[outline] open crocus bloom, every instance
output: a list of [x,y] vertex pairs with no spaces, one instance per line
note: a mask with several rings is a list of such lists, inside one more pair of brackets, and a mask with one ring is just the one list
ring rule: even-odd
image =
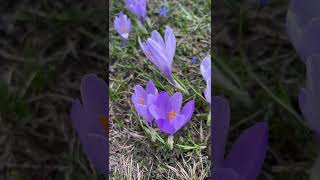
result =
[[156,121],[157,126],[158,126],[161,131],[170,135],[173,135],[187,123],[188,123],[191,118],[194,111],[194,108],[195,104],[193,100],[189,101],[184,107],[181,111],[182,99],[182,94],[179,92],[175,93],[174,95],[170,97],[166,92],[161,92],[157,98],[154,104],[149,107],[150,113],[152,114]]
[[308,58],[314,54],[320,54],[319,36],[320,28],[320,0],[291,0],[290,5],[288,9],[286,27],[287,25],[287,30],[289,38],[300,56],[303,62],[306,62]]
[[131,12],[136,16],[140,18],[141,23],[144,24],[144,21],[146,17],[146,0],[126,0],[125,2],[126,6],[129,10]]
[[211,103],[211,59],[209,57],[205,57],[202,61],[200,67],[201,73],[203,77],[207,84],[207,86],[204,92],[205,97],[208,103]]
[[119,16],[115,18],[114,22],[114,26],[116,30],[123,39],[128,39],[129,34],[131,27],[131,22],[129,18],[121,11],[119,14]]
[[165,38],[163,39],[160,34],[159,32],[155,31],[152,32],[151,37],[150,39],[149,37],[145,43],[142,43],[139,36],[138,40],[141,48],[148,59],[157,66],[167,79],[173,84],[175,84],[175,81],[173,80],[172,73],[172,66],[173,58],[175,54],[176,44],[176,40],[172,29],[168,26],[167,25],[165,32]]
[[136,85],[135,88],[135,92],[132,96],[132,101],[139,115],[143,117],[147,122],[149,126],[152,126],[153,118],[153,117],[150,113],[148,107],[152,104],[153,104],[158,95],[158,91],[155,86],[153,82],[150,80],[147,84],[146,89],[142,89],[144,88],[139,85]]
[[255,180],[259,174],[263,164],[266,154],[268,142],[268,129],[266,123],[259,123],[245,130],[240,136],[235,143],[231,149],[229,153],[225,159],[225,146],[229,129],[230,115],[230,111],[229,106],[227,101],[222,98],[218,97],[214,97],[212,105],[214,118],[212,128],[213,137],[212,144],[212,161],[214,166],[213,169],[213,179],[218,180]]
[[89,74],[84,76],[81,82],[81,89],[82,103],[78,100],[74,100],[71,111],[71,117],[73,126],[76,130],[85,153],[88,158],[99,172],[107,177],[108,167],[108,150],[107,135],[108,119],[107,121],[108,113],[108,87],[104,81],[93,74]]
[[316,131],[317,134],[320,135],[320,113],[319,109],[320,105],[320,78],[319,80],[320,74],[320,55],[313,55],[307,62],[307,84],[306,88],[301,90],[299,97],[299,102],[300,108],[310,128]]

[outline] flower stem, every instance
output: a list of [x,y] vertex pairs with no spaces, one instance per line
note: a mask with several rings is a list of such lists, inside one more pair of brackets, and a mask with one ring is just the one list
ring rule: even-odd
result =
[[173,149],[173,145],[174,141],[173,140],[174,136],[172,135],[170,135],[167,140],[168,146],[169,144],[169,149],[172,150]]
[[177,77],[173,76],[175,83],[175,85],[174,86],[178,89],[182,91],[187,94],[189,94],[189,93],[186,89],[184,85],[182,83]]
[[211,124],[211,109],[210,111],[207,118],[207,126],[210,126]]

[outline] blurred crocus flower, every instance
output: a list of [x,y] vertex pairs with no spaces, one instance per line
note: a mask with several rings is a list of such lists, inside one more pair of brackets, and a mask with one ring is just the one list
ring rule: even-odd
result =
[[212,127],[213,138],[211,147],[212,149],[213,175],[213,179],[218,180],[256,180],[259,174],[263,164],[266,154],[268,143],[268,128],[266,123],[259,123],[247,129],[242,133],[233,146],[228,154],[225,158],[225,147],[228,133],[229,129],[230,117],[230,111],[228,103],[226,100],[220,97],[214,97],[212,105],[213,115],[214,119]]
[[140,20],[143,25],[146,17],[146,0],[126,0],[125,2],[126,6],[135,16],[139,17]]
[[194,63],[196,62],[197,58],[194,56],[192,56],[191,62]]
[[81,88],[82,104],[79,100],[75,100],[72,105],[71,114],[71,118],[73,126],[76,130],[78,135],[84,151],[88,158],[99,172],[107,177],[108,169],[108,145],[107,141],[108,121],[107,119],[108,115],[108,97],[107,93],[108,91],[108,87],[105,82],[94,74],[89,74],[84,76],[81,82]]
[[205,97],[208,103],[211,103],[211,59],[209,57],[205,57],[202,61],[200,67],[201,73],[203,77],[207,84],[207,86],[204,92]]
[[290,40],[297,51],[302,61],[306,63],[309,57],[313,56],[315,54],[320,54],[320,43],[319,39],[320,25],[320,0],[291,0],[290,3],[287,15],[287,21],[286,23],[288,35]]
[[160,7],[159,11],[159,15],[162,16],[166,16],[169,11],[169,9],[167,7],[163,6],[161,7]]
[[157,98],[154,104],[149,107],[150,113],[152,114],[156,121],[156,123],[159,129],[163,132],[170,135],[173,135],[187,123],[188,123],[191,118],[194,111],[194,108],[195,104],[193,99],[185,104],[181,111],[182,101],[182,94],[179,92],[175,93],[174,95],[170,97],[166,92],[161,92]]
[[164,40],[161,36],[159,32],[155,31],[152,32],[151,37],[150,39],[149,37],[145,43],[143,43],[141,41],[139,36],[138,40],[141,48],[148,59],[157,66],[164,75],[172,84],[176,84],[172,76],[172,66],[173,58],[175,54],[176,45],[176,41],[175,36],[172,29],[168,26],[167,26],[165,31],[165,35]]
[[306,62],[307,68],[307,81],[306,88],[302,89],[299,96],[299,102],[300,108],[310,128],[314,130],[317,134],[318,135],[320,135],[320,110],[319,112],[320,103],[320,55],[316,55],[318,56],[313,56],[309,58],[310,59]]
[[152,126],[153,120],[154,119],[150,112],[149,111],[148,107],[152,104],[153,104],[158,95],[158,91],[155,86],[153,82],[150,80],[147,84],[146,89],[142,89],[144,88],[139,85],[136,85],[134,89],[135,89],[135,93],[132,96],[132,101],[139,115],[143,117],[147,122],[150,127]]
[[115,18],[114,22],[114,26],[116,30],[123,39],[126,40],[128,39],[129,34],[131,27],[131,20],[121,11],[119,14],[119,16]]

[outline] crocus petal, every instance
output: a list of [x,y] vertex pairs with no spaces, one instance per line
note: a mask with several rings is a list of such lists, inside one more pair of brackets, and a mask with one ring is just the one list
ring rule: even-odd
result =
[[150,105],[149,107],[148,105],[148,109],[151,114],[153,117],[153,118],[157,120],[157,119],[161,119],[166,118],[160,113],[160,109],[158,107],[154,105]]
[[174,134],[175,133],[179,130],[191,120],[189,119],[188,119],[183,115],[178,115],[173,119],[171,120],[171,124],[174,128],[175,130]]
[[233,168],[243,179],[248,180],[255,180],[260,172],[265,158],[268,145],[268,128],[266,123],[258,123],[252,127],[245,130],[238,139],[232,148],[231,151],[227,157],[224,162],[224,167],[229,168]]
[[294,14],[297,21],[300,26],[303,27],[305,26],[314,19],[318,17],[319,17],[320,1],[314,0],[307,0],[303,1],[299,0],[291,0],[290,2],[289,11]]
[[207,57],[203,59],[201,63],[200,68],[203,78],[207,81],[211,79],[211,59],[208,57]]
[[212,149],[212,161],[215,167],[219,167],[222,165],[224,158],[225,148],[225,144],[227,137],[229,128],[230,116],[230,110],[228,102],[224,99],[220,97],[213,97],[212,109],[213,115],[212,132],[213,134],[211,147]]
[[135,91],[135,93],[137,96],[145,99],[146,97],[146,92],[142,86],[138,85],[136,85],[134,89]]
[[169,102],[170,100],[171,111],[178,113],[180,113],[182,102],[182,94],[180,92],[176,92],[172,97],[171,95]]
[[[170,100],[169,102],[170,96],[165,92],[160,92],[160,94],[159,94],[155,103],[155,105],[158,109],[158,113],[160,117],[165,119],[167,118],[170,111]],[[157,119],[156,117],[155,119]]]
[[194,111],[195,105],[195,104],[194,100],[191,100],[187,103],[186,103],[181,112],[181,115],[185,116],[187,122],[186,123],[190,120]]
[[72,122],[73,127],[75,128],[80,139],[81,143],[85,143],[84,141],[85,137],[90,130],[87,128],[90,128],[90,121],[88,121],[87,116],[83,110],[82,106],[79,100],[77,100],[73,102],[71,110],[70,115]]
[[208,81],[207,82],[207,88],[205,90],[204,94],[207,102],[210,103],[211,103],[211,80],[210,80]]
[[160,46],[161,47],[164,49],[165,49],[165,44],[163,39],[158,31],[152,31],[151,38],[157,42]]
[[156,95],[158,93],[156,88],[153,82],[154,81],[149,80],[147,84],[146,89],[147,94],[151,94]]
[[88,152],[88,156],[91,161],[97,170],[106,177],[107,177],[108,165],[108,154],[107,154],[109,150],[106,138],[97,134],[88,134],[87,138],[88,144],[88,148],[87,146]]
[[148,106],[139,104],[137,104],[136,107],[138,114],[146,120],[148,124],[151,124],[153,120],[153,116],[150,113],[148,109]]
[[[316,30],[312,30],[314,25],[310,25],[315,21],[319,20],[320,16],[319,11],[320,5],[320,1],[306,0],[308,1],[295,0],[291,0],[289,5],[286,23],[287,30],[289,38],[300,56],[302,61],[305,62],[309,55],[312,55],[308,52],[313,51],[313,48],[317,48],[319,46],[314,46],[309,43],[309,39],[314,42],[318,38],[310,39],[309,37],[317,37],[317,35],[312,32],[320,32]],[[307,37],[302,37],[306,35]]]
[[121,31],[120,28],[121,30],[120,26],[121,27],[120,25],[120,21],[119,17],[116,17],[114,21],[114,26],[116,30],[120,35]]
[[216,180],[240,180],[239,177],[239,176],[233,169],[227,168],[218,168],[214,170],[213,179]]
[[298,99],[299,97],[299,106],[301,111],[309,126],[309,128],[314,129],[315,129],[316,125],[315,127],[314,121],[315,122],[312,116],[312,107],[310,107],[310,102],[308,102],[307,97],[307,90],[305,89],[301,89],[300,93]]
[[165,42],[167,54],[168,59],[170,64],[172,63],[176,48],[176,40],[175,36],[171,27],[167,26],[166,25],[165,36]]
[[108,87],[104,80],[103,80],[99,78],[94,74],[89,74],[84,76],[81,82],[81,93],[83,105],[86,112],[90,112],[93,117],[91,118],[98,118],[102,116],[108,117]]
[[171,135],[175,133],[176,131],[176,130],[172,125],[169,120],[165,119],[160,119],[156,120],[156,123],[159,129],[163,132]]
[[320,40],[318,34],[319,36],[320,28],[320,16],[319,19],[313,21],[306,27],[301,36],[301,42],[300,40],[298,45],[297,43],[297,50],[302,59],[305,60],[307,59],[314,54],[320,54],[320,48],[319,44]]

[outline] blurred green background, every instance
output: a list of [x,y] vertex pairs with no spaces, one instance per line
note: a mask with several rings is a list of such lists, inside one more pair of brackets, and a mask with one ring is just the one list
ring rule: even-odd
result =
[[96,179],[102,179],[93,168],[83,154],[77,137],[71,126],[69,115],[72,100],[80,97],[79,90],[80,81],[83,75],[90,72],[97,73],[107,81],[107,47],[106,43],[107,31],[107,2],[95,0],[76,1],[68,0],[51,1],[47,0],[40,1],[1,1],[0,36],[0,162],[0,179],[21,180],[48,180],[75,179],[79,180]]

